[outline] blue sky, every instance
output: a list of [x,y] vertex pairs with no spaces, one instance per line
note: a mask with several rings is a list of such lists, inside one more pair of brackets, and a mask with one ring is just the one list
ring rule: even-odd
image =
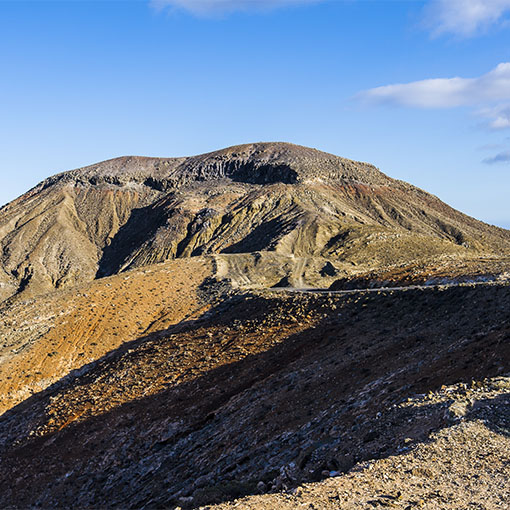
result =
[[510,65],[510,0],[428,0],[424,1],[308,0],[266,0],[38,1],[0,1],[0,204],[9,201],[51,174],[122,155],[182,156],[201,153],[239,143],[258,141],[287,141],[318,148],[349,158],[372,162],[390,176],[403,179],[430,191],[455,207],[482,220],[510,228]]

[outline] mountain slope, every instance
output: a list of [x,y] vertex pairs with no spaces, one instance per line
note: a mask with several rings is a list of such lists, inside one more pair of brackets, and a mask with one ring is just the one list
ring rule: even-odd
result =
[[80,285],[71,289],[63,289],[37,298],[0,307],[0,414],[34,394],[43,390],[71,372],[79,370],[127,342],[167,329],[171,325],[200,316],[210,305],[207,294],[201,287],[205,280],[213,275],[213,261],[197,257],[191,260],[177,260]]
[[[217,503],[228,509],[236,497],[253,496],[232,504],[249,508],[292,508],[302,504],[327,508],[386,507],[462,508],[472,505],[494,509],[507,499],[505,453],[508,443],[510,260],[510,232],[486,225],[451,208],[430,194],[380,173],[375,167],[290,144],[249,144],[190,158],[120,158],[54,176],[0,210],[0,370],[0,508],[198,508]],[[450,477],[431,494],[432,477]],[[306,290],[309,286],[335,289],[339,292]],[[475,472],[484,490],[469,479]],[[435,466],[438,459],[451,465]]]
[[[510,367],[508,308],[510,301],[510,287],[504,284],[354,293],[349,295],[289,294],[266,291],[232,296],[218,304],[195,321],[134,341],[19,404],[0,417],[0,507],[87,508],[195,508],[249,494],[282,490],[327,477],[332,470],[339,474],[364,461],[396,455],[428,441],[437,432],[456,424],[464,413],[468,419],[480,419],[498,435],[508,435],[508,380],[487,384],[484,379],[503,376]],[[494,418],[468,412],[479,399]],[[460,382],[454,393],[443,387]],[[437,401],[429,392],[445,392]],[[500,393],[488,396],[493,386]],[[504,498],[504,489],[498,489],[497,495]],[[420,469],[417,460],[410,468]]]
[[[488,254],[496,256],[508,252],[510,233],[475,220],[449,207],[435,197],[401,181],[391,179],[369,164],[354,162],[312,149],[283,143],[260,143],[233,147],[197,157],[165,159],[133,157],[119,158],[51,177],[29,192],[0,210],[0,300],[21,293],[27,296],[117,273],[126,269],[161,262],[168,259],[208,254],[240,254],[260,252],[305,258],[301,273],[296,282],[327,287],[332,282],[327,279],[322,285],[320,271],[329,261],[335,273],[349,274],[355,264],[358,270],[367,270],[450,254],[460,258]],[[277,284],[281,277],[275,275],[270,284]]]

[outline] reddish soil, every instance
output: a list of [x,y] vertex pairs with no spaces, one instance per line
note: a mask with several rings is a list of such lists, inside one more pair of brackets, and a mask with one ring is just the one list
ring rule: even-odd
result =
[[257,493],[261,481],[265,491],[289,489],[325,477],[324,472],[347,471],[361,461],[392,456],[401,448],[428,441],[431,434],[451,425],[446,404],[432,405],[425,415],[399,404],[409,396],[439,390],[440,386],[503,374],[510,367],[510,327],[507,311],[510,304],[510,287],[502,285],[327,296],[319,295],[245,294],[226,299],[195,322],[173,326],[127,345],[91,366],[85,374],[68,379],[12,409],[0,419],[2,466],[0,473],[1,502],[2,506],[89,507],[195,507]]
[[0,413],[8,409],[60,379],[72,371],[96,360],[125,343],[203,313],[207,307],[197,292],[200,285],[213,271],[211,260],[195,258],[188,260],[176,260],[85,284],[73,289],[57,291],[40,298],[5,308],[0,321],[0,331],[3,337],[3,345],[0,349]]

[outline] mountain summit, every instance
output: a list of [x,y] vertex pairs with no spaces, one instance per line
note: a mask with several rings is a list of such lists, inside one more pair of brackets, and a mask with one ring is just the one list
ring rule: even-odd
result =
[[[195,157],[167,159],[132,157],[119,158],[54,176],[0,210],[0,339],[0,508],[212,508],[296,508],[302,505],[328,509],[383,506],[460,508],[471,504],[500,509],[509,473],[502,452],[508,451],[510,338],[509,232],[485,224],[458,212],[423,190],[384,175],[372,165],[351,161],[303,147],[280,143],[262,143],[234,147]],[[313,292],[316,288],[342,292]]]
[[373,165],[356,162],[310,148],[287,143],[276,142],[239,145],[197,156],[176,158],[121,157],[54,176],[41,183],[41,188],[58,182],[79,182],[92,184],[107,183],[121,185],[131,183],[142,184],[158,190],[176,189],[190,183],[208,180],[230,179],[234,181],[255,184],[287,183],[291,184],[311,179],[359,181],[368,184],[382,184],[390,182],[389,178],[376,169]]
[[[218,268],[227,267],[231,279],[236,280],[236,267],[241,268],[237,284],[271,286],[279,284],[329,286],[336,275],[349,275],[354,270],[371,270],[447,256],[461,259],[482,255],[497,256],[508,251],[510,232],[484,224],[453,209],[435,197],[405,182],[392,179],[370,164],[351,161],[313,149],[285,143],[256,143],[241,145],[194,157],[168,158],[121,157],[50,177],[24,195],[0,209],[0,300],[19,295],[29,296],[169,259],[211,254],[217,256]],[[250,268],[261,262],[263,269],[250,279]]]

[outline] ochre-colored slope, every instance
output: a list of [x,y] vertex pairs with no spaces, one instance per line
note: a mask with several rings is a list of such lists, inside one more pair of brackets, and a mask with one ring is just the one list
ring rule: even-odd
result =
[[401,448],[428,441],[431,432],[451,426],[448,391],[441,402],[429,401],[417,410],[401,404],[410,396],[441,390],[441,386],[466,381],[475,393],[481,380],[507,373],[510,363],[508,311],[510,288],[504,284],[337,295],[251,294],[234,296],[219,304],[196,321],[132,343],[90,367],[89,371],[30,398],[0,418],[0,505],[56,507],[195,507],[258,492],[261,480],[266,490],[277,490],[324,478],[323,471],[346,471],[360,461],[393,455]]
[[198,289],[205,279],[212,274],[212,260],[199,258],[172,261],[125,273],[121,275],[103,279],[71,289],[56,292],[2,309],[0,324],[0,413],[65,376],[70,372],[98,359],[124,343],[156,331],[164,330],[171,325],[203,313],[206,303],[201,300]]

